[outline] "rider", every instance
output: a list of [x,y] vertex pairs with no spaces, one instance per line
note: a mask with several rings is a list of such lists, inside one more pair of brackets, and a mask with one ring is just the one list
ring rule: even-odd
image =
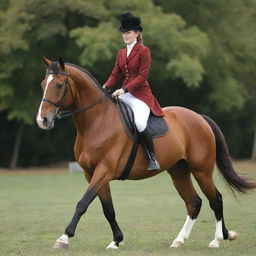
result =
[[133,111],[136,127],[140,134],[149,157],[149,162],[148,171],[159,170],[160,166],[155,156],[153,140],[146,128],[150,112],[156,116],[165,116],[159,104],[153,95],[147,80],[150,68],[151,58],[150,49],[142,44],[142,37],[141,33],[143,29],[140,24],[141,23],[140,18],[135,16],[130,13],[121,14],[121,25],[119,30],[122,34],[125,45],[126,44],[125,48],[118,51],[115,65],[110,76],[103,87],[109,89],[117,83],[120,77],[123,77],[123,81],[122,88],[114,91],[113,96],[119,96],[119,98],[129,105]]

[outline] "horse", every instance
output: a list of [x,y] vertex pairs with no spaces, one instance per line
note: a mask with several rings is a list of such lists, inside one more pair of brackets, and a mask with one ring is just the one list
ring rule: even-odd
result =
[[[61,56],[54,62],[42,56],[46,69],[46,75],[41,84],[43,91],[43,96],[37,115],[37,123],[40,128],[47,130],[53,128],[57,117],[65,114],[65,109],[70,109],[77,132],[74,148],[75,159],[84,170],[84,175],[89,185],[81,200],[77,203],[73,217],[62,235],[56,240],[54,248],[68,248],[69,238],[74,236],[77,225],[81,217],[87,210],[92,201],[98,196],[101,202],[105,217],[109,223],[113,233],[113,240],[105,249],[118,249],[123,236],[116,219],[109,182],[120,177],[129,157],[133,142],[124,128],[117,106],[93,76],[85,69],[70,63],[65,63]],[[222,196],[213,181],[213,172],[216,161],[219,170],[231,190],[244,193],[256,187],[254,180],[244,177],[235,172],[224,136],[217,124],[211,118],[199,114],[186,108],[173,106],[163,108],[165,121],[170,128],[168,133],[154,139],[155,152],[162,170],[147,172],[147,159],[143,147],[139,145],[136,157],[130,173],[127,179],[132,180],[139,180],[152,177],[164,171],[169,174],[178,193],[184,201],[187,211],[187,216],[184,224],[177,236],[169,247],[175,248],[180,247],[188,239],[200,211],[202,201],[192,184],[191,176],[193,175],[203,193],[207,198],[216,218],[216,225],[213,239],[208,246],[212,248],[219,248],[221,240],[234,240],[237,236],[236,232],[227,230],[224,220]]]

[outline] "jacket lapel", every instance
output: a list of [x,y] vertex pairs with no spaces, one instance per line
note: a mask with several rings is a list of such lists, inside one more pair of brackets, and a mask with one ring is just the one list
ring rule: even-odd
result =
[[[141,46],[141,44],[140,43],[136,43],[134,46],[127,59],[127,62],[129,62],[137,53]],[[126,49],[125,54],[127,54],[127,50]]]

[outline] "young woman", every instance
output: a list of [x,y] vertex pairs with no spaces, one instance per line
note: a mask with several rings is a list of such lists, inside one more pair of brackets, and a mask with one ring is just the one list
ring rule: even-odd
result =
[[140,18],[134,16],[130,13],[121,14],[121,25],[119,30],[122,34],[124,42],[127,46],[125,48],[118,51],[116,62],[111,74],[107,81],[105,82],[104,87],[110,89],[118,82],[121,77],[123,77],[123,81],[122,88],[113,92],[113,96],[117,96],[131,107],[133,111],[136,125],[147,151],[149,158],[149,165],[148,170],[159,170],[160,166],[154,154],[154,147],[152,138],[146,129],[148,118],[151,112],[156,116],[163,116],[164,114],[159,104],[153,95],[147,80],[151,61],[150,49],[142,44],[142,38],[141,34],[142,30]]

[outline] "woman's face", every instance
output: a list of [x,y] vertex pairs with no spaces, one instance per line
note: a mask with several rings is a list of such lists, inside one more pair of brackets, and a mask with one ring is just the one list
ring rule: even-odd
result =
[[138,37],[140,33],[139,31],[129,30],[131,31],[124,32],[122,33],[123,39],[125,43],[126,44],[130,44],[137,40],[137,36]]

